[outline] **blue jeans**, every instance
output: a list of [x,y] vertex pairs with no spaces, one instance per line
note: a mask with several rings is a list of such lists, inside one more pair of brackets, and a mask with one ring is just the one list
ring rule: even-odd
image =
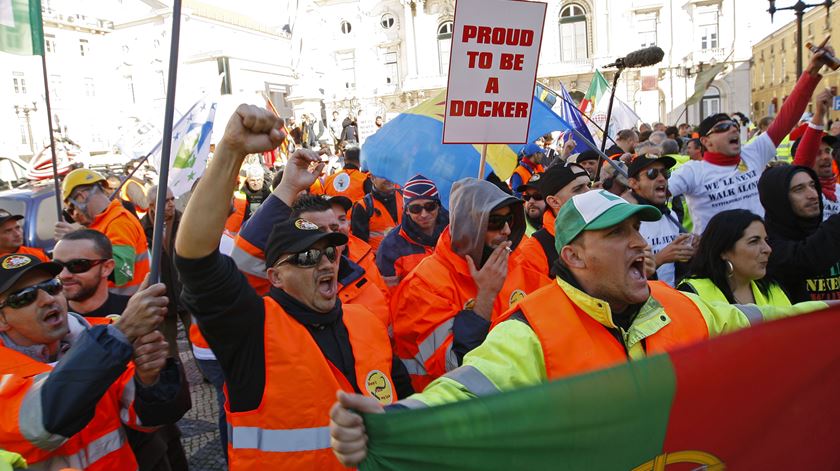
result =
[[227,441],[228,443],[226,416],[224,407],[225,399],[223,388],[224,382],[224,376],[220,364],[217,360],[206,360],[196,359],[197,366],[216,389],[219,414],[218,424],[220,439],[225,458],[227,461]]

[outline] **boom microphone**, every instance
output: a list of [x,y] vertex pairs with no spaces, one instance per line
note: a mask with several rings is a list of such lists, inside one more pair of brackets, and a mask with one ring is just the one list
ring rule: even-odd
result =
[[604,66],[605,68],[616,67],[620,69],[627,68],[634,68],[650,66],[658,63],[664,59],[664,52],[660,47],[654,46],[635,51],[628,54],[625,57],[616,59],[614,63]]

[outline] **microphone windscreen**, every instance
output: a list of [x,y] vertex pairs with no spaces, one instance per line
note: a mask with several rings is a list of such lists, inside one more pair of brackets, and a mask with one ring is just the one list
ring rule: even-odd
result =
[[651,66],[658,63],[664,59],[664,52],[660,47],[654,46],[628,53],[624,59],[625,67],[631,68]]

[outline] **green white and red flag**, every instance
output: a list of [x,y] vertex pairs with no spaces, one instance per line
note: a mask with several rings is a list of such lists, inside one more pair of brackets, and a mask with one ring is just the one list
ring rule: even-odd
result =
[[596,70],[589,87],[583,99],[580,103],[579,108],[581,112],[587,115],[591,115],[596,108],[597,103],[601,98],[609,89],[609,85],[607,81],[600,71]]
[[365,415],[370,455],[361,466],[362,471],[447,469],[470,470],[548,469],[557,470],[746,470],[767,469],[840,470],[840,342],[840,307],[772,322],[647,359],[533,387],[437,407]]
[[0,0],[0,52],[22,55],[43,55],[44,46],[43,39],[43,27],[40,0]]

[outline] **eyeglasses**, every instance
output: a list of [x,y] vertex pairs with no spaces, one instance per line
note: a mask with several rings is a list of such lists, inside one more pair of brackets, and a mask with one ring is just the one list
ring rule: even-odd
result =
[[286,262],[301,268],[309,268],[317,266],[321,259],[321,257],[325,255],[330,262],[335,262],[337,258],[337,249],[331,246],[324,249],[319,249],[311,248],[305,251],[294,254],[280,261],[276,266],[282,265]]
[[49,280],[24,288],[16,292],[9,294],[4,302],[0,304],[0,308],[9,307],[15,309],[20,309],[33,303],[38,298],[38,290],[42,290],[52,296],[59,294],[63,287],[61,281],[57,277]]
[[657,178],[661,174],[664,178],[668,179],[672,172],[668,169],[650,168],[644,172],[648,179],[653,180]]
[[438,209],[438,203],[433,201],[429,202],[422,204],[416,204],[408,205],[408,211],[413,214],[421,214],[424,209],[427,213],[431,213],[437,209]]
[[505,225],[510,225],[513,221],[513,213],[510,213],[506,215],[498,215],[490,214],[488,221],[487,230],[494,231],[499,231],[503,229]]
[[727,132],[730,128],[735,127],[737,131],[740,129],[740,125],[736,122],[732,121],[722,121],[715,124],[706,134],[708,136],[715,133]]
[[540,194],[536,193],[532,194],[522,194],[522,197],[523,201],[527,202],[533,199],[533,200],[538,201],[542,201],[544,198],[544,196]]
[[65,262],[56,260],[53,261],[65,267],[70,273],[77,274],[87,272],[92,268],[110,259],[74,259]]

